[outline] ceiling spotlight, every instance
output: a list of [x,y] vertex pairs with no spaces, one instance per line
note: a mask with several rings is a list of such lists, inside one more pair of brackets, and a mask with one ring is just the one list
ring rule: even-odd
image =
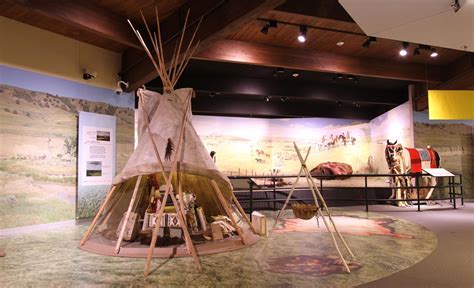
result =
[[277,28],[277,21],[273,20],[271,20],[269,21],[265,24],[261,30],[261,33],[266,34],[268,34],[269,28]]
[[365,48],[369,48],[370,44],[373,43],[377,43],[377,41],[376,37],[368,37],[364,43],[361,45]]
[[336,103],[338,107],[342,107],[343,105],[344,104],[340,101],[337,101]]
[[265,96],[264,100],[266,101],[264,102],[268,102],[272,99],[271,98],[270,96]]
[[459,4],[459,0],[455,0],[451,5],[451,6],[453,9],[455,13],[459,11],[461,7],[460,2]]
[[340,41],[335,44],[339,47],[340,47],[344,45],[345,43],[342,41]]
[[421,55],[420,50],[420,49],[418,46],[416,49],[415,47],[413,54],[414,56]]
[[437,49],[433,48],[431,50],[430,57],[432,57],[433,58],[438,56],[439,55],[436,50]]
[[284,102],[288,100],[288,97],[284,96],[280,98],[281,102]]
[[212,92],[210,94],[209,92],[209,97],[212,98],[214,98],[216,95],[216,93]]
[[339,80],[344,78],[344,75],[339,73],[336,75],[337,80],[338,78]]
[[359,102],[355,102],[352,104],[354,104],[356,108],[360,108],[361,106]]
[[292,75],[292,77],[296,78],[300,76],[299,72],[293,72]]
[[299,26],[299,34],[297,38],[299,42],[304,43],[306,41],[307,35],[307,27],[303,25]]
[[354,76],[352,75],[347,75],[347,79],[350,80],[354,80]]
[[407,49],[409,45],[409,43],[407,42],[402,42],[402,46],[403,46],[401,50],[399,51],[399,55],[404,57],[405,56],[408,54]]

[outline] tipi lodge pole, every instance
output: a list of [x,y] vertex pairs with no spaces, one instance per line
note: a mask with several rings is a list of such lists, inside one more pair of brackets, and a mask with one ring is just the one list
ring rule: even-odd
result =
[[225,211],[228,216],[241,239],[242,244],[246,245],[246,240],[243,233],[237,223],[230,209],[227,204],[226,200],[223,195],[215,180],[211,178],[211,183],[215,192]]
[[105,208],[116,188],[116,187],[114,184],[109,191],[104,201],[100,207],[96,215],[86,232],[83,238],[80,243],[81,246],[84,245],[85,241],[87,241],[88,238],[100,216]]
[[257,234],[257,231],[256,233],[255,229],[250,221],[250,220],[244,210],[240,204],[233,191],[231,191],[231,196],[234,203],[234,204],[242,215],[242,216],[246,222],[249,226],[253,233],[253,234]]
[[135,187],[133,193],[129,206],[127,210],[125,218],[122,224],[122,225],[115,249],[115,253],[118,254],[120,250],[120,246],[122,242],[124,233],[131,213],[132,208],[134,205],[139,186],[143,175],[139,175],[136,181]]

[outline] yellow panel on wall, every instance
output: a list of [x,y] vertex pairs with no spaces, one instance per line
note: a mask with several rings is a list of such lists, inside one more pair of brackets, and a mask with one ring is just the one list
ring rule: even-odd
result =
[[[0,33],[1,37],[0,44],[0,64],[62,78],[95,86],[111,89],[115,89],[118,78],[117,74],[121,69],[121,55],[117,53],[44,30],[0,16]],[[98,76],[94,79],[86,81],[82,79],[83,67],[97,72]]]
[[474,90],[428,90],[429,120],[474,120]]

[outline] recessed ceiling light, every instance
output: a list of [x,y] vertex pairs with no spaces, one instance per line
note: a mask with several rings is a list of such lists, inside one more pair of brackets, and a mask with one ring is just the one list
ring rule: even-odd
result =
[[271,99],[271,97],[269,96],[265,96],[264,98],[265,102],[269,102]]
[[292,77],[296,78],[300,76],[299,72],[293,72],[292,75]]
[[433,49],[432,47],[430,57],[432,57],[433,58],[438,56],[439,55],[434,47]]
[[284,102],[288,100],[288,97],[284,96],[280,98],[281,102]]
[[340,47],[344,45],[344,42],[342,41],[340,41],[335,44]]

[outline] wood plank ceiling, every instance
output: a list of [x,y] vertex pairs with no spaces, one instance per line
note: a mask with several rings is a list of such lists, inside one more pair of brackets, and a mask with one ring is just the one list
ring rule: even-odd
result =
[[[182,27],[187,9],[192,10],[188,29],[193,29],[199,18],[204,17],[198,36],[203,44],[195,57],[195,62],[180,84],[190,84],[198,86],[201,94],[220,93],[209,104],[208,97],[199,106],[203,113],[215,113],[230,105],[239,106],[239,100],[247,101],[249,97],[255,97],[254,102],[267,94],[275,96],[293,98],[295,104],[287,102],[261,116],[317,116],[334,105],[340,108],[340,103],[361,103],[367,109],[353,116],[357,118],[368,118],[381,113],[397,103],[406,100],[406,89],[400,94],[400,88],[414,82],[418,92],[416,104],[417,109],[426,109],[426,89],[474,89],[474,57],[472,53],[436,47],[439,57],[431,58],[427,50],[421,49],[421,55],[412,55],[419,43],[410,43],[407,57],[398,56],[398,52],[403,44],[398,41],[379,39],[368,48],[361,47],[368,37],[335,0],[301,0],[297,1],[269,0],[95,0],[86,1],[57,0],[6,0],[0,2],[0,15],[122,54],[122,78],[130,83],[131,91],[144,84],[159,85],[159,81],[153,81],[157,76],[126,22],[128,18],[142,30],[140,9],[149,23],[154,23],[154,6],[158,6],[165,52],[169,59]],[[298,71],[306,76],[299,79],[276,79],[272,75],[276,68],[285,68],[286,73]],[[354,93],[348,93],[347,84],[340,81],[331,82],[337,73],[356,76],[358,80],[357,85],[349,82]],[[295,39],[300,25],[307,25],[308,29],[306,43],[300,43]],[[255,105],[250,102],[239,109],[228,109],[232,115],[259,115],[253,112],[245,113],[246,109]],[[270,28],[266,35],[260,31],[269,19],[278,21],[278,28]],[[303,100],[311,100],[322,108],[305,110],[308,105],[298,103]],[[245,85],[259,85],[261,93],[246,93]],[[332,115],[338,117],[352,117],[347,112],[354,108],[347,105],[348,111]],[[216,76],[229,86],[211,84]],[[300,95],[285,95],[267,87],[276,87],[288,94],[302,93]],[[246,75],[241,71],[252,71],[256,76]],[[321,91],[317,97],[307,91]],[[299,89],[298,86],[309,86],[309,90]],[[223,76],[225,71],[231,71],[231,75]],[[343,46],[336,46],[337,42],[344,42]],[[293,87],[295,92],[291,92],[287,87]],[[226,61],[234,64],[218,64]],[[195,75],[207,75],[207,79]],[[244,85],[236,85],[239,80]]]

